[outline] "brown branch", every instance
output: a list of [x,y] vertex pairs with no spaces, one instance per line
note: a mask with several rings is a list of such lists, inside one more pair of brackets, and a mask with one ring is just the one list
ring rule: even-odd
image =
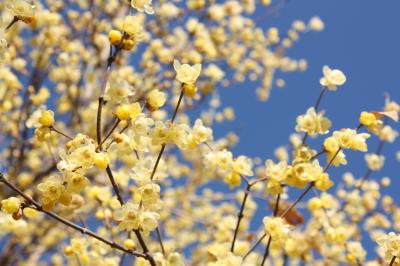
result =
[[395,256],[394,255],[389,264],[389,266],[395,265],[394,264],[397,257]]
[[244,195],[238,216],[236,227],[235,229],[230,251],[233,253],[234,253],[235,242],[239,231],[240,223],[244,215],[243,214],[247,200],[248,196],[250,192],[251,187],[250,183],[247,183],[246,190],[245,188]]

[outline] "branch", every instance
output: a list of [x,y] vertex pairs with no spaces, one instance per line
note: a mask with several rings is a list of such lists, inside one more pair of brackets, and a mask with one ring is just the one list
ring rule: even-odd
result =
[[244,215],[243,214],[247,200],[248,196],[250,192],[251,186],[248,182],[247,184],[245,192],[244,190],[244,195],[243,199],[238,216],[236,227],[235,229],[233,238],[230,251],[233,253],[234,253],[235,242],[239,231],[240,223]]
[[395,256],[394,255],[389,264],[389,266],[395,265],[394,264],[397,257]]

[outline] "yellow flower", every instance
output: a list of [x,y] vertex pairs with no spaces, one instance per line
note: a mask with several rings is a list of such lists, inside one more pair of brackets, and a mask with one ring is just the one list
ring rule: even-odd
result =
[[236,188],[234,187],[240,186],[241,182],[241,177],[239,173],[235,172],[231,172],[231,173],[227,175],[224,179],[224,182],[228,184],[231,189]]
[[158,225],[158,221],[160,217],[161,216],[157,213],[152,211],[145,211],[140,213],[140,229],[144,231],[146,233],[150,232],[156,229]]
[[118,226],[119,230],[125,230],[129,231],[138,229],[139,227],[139,211],[138,206],[130,202],[125,204],[119,209],[115,211],[114,218],[115,220],[120,222]]
[[234,171],[240,174],[241,175],[248,176],[252,176],[253,174],[252,167],[253,163],[252,163],[251,159],[245,156],[241,155],[233,161],[233,165],[232,166]]
[[67,184],[67,189],[72,192],[78,193],[82,191],[86,186],[88,184],[88,180],[84,175],[74,172],[69,172],[66,177],[68,185]]
[[131,0],[131,6],[136,9],[140,12],[145,12],[148,14],[154,14],[154,10],[152,6],[152,0]]
[[176,79],[182,83],[187,84],[194,84],[198,78],[200,74],[201,70],[201,64],[197,64],[193,66],[186,64],[181,65],[177,60],[174,60],[173,66],[177,74]]
[[346,82],[346,77],[343,73],[343,72],[337,69],[331,69],[327,66],[323,66],[323,72],[324,76],[320,80],[320,84],[325,87],[332,91],[336,91],[336,87],[342,85]]
[[360,261],[364,261],[367,253],[366,252],[362,246],[360,242],[352,241],[351,241],[347,243],[347,248],[348,254],[346,255],[346,259],[351,265],[355,265],[359,264]]
[[55,121],[54,118],[54,112],[50,110],[43,110],[41,113],[41,115],[38,120],[40,124],[44,127],[49,127],[53,126]]
[[194,84],[188,84],[187,83],[183,84],[183,88],[182,86],[183,91],[187,97],[194,97],[196,94],[197,90],[197,86]]
[[109,40],[111,44],[116,45],[120,44],[120,43],[122,39],[123,35],[120,31],[116,30],[111,30],[109,33],[108,38],[109,36]]
[[99,153],[95,153],[94,156],[93,162],[98,168],[103,170],[106,169],[110,162],[110,161],[106,153],[101,152]]
[[287,224],[285,220],[279,217],[264,217],[263,221],[264,227],[264,232],[272,238],[272,241],[279,243],[280,245],[284,245],[285,241],[288,239],[290,231],[290,225]]
[[286,176],[286,172],[288,167],[286,161],[282,161],[277,164],[276,164],[271,160],[266,160],[265,165],[265,173],[268,178],[266,188],[266,192],[270,193],[273,195],[279,194],[283,192],[283,189],[281,185],[282,182]]
[[27,0],[8,0],[7,7],[12,13],[15,16],[26,23],[31,23],[35,15],[35,9],[36,9],[35,5],[33,5],[31,1]]
[[34,134],[37,139],[37,140],[41,141],[45,141],[50,139],[51,135],[51,131],[49,127],[40,127],[35,129]]
[[126,34],[128,35],[129,39],[133,40],[136,43],[142,40],[144,31],[142,26],[137,17],[131,16],[127,16],[124,21],[123,25],[123,29]]
[[324,23],[319,17],[315,16],[311,18],[308,25],[310,29],[314,30],[315,31],[322,31],[324,28]]
[[41,201],[45,209],[52,209],[58,201],[60,201],[65,191],[65,188],[63,184],[63,180],[58,176],[52,176],[44,180],[44,182],[38,184],[37,189],[41,198]]
[[326,191],[327,190],[335,184],[330,180],[328,173],[323,173],[321,174],[320,174],[315,182],[315,184],[316,188],[322,191]]
[[297,124],[296,129],[297,132],[305,132],[311,136],[314,136],[318,134],[325,134],[329,132],[329,128],[331,127],[331,122],[328,118],[324,117],[324,113],[323,111],[318,113],[315,111],[314,107],[312,107],[307,110],[306,114],[298,116],[296,120]]
[[364,125],[368,127],[370,126],[377,120],[375,115],[372,113],[366,112],[362,112],[359,118],[360,124]]
[[377,171],[381,169],[383,166],[385,161],[385,157],[383,155],[373,154],[366,154],[365,157],[365,159],[367,163],[368,168],[373,171]]
[[332,153],[336,153],[338,151],[339,147],[339,143],[337,139],[333,137],[329,137],[325,139],[323,145],[325,150]]
[[21,200],[15,197],[11,197],[1,201],[1,210],[8,213],[9,214],[13,214],[19,211],[21,204]]
[[137,103],[129,104],[125,104],[118,106],[115,112],[116,117],[121,120],[136,119],[134,118],[138,117],[141,112],[141,108],[139,103],[135,102]]
[[350,234],[349,230],[346,230],[343,226],[339,226],[334,228],[332,227],[328,228],[328,230],[326,230],[326,238],[329,243],[340,244],[338,245],[343,245],[350,236]]
[[390,262],[393,257],[393,256],[400,257],[400,235],[395,234],[394,232],[390,232],[389,234],[378,237],[376,241],[378,245],[382,247],[385,253],[385,259],[387,263]]
[[159,91],[158,89],[154,89],[148,94],[147,99],[147,106],[151,112],[157,110],[165,104],[166,100],[167,97],[165,92]]
[[365,133],[363,133],[357,134],[356,130],[350,129],[343,129],[339,131],[335,131],[332,136],[337,139],[341,148],[354,149],[352,150],[364,151],[364,152],[368,150],[368,145],[367,147],[366,141],[370,136],[369,134]]

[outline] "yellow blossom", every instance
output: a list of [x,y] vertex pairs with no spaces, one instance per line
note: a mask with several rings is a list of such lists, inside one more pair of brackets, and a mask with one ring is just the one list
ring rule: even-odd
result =
[[282,246],[288,238],[289,236],[290,231],[290,227],[285,221],[285,220],[279,217],[264,217],[263,222],[264,226],[264,230],[267,235],[271,236],[272,240],[273,241],[278,243]]
[[1,210],[6,212],[9,214],[13,214],[20,210],[21,202],[18,198],[14,197],[12,197],[2,200],[0,206],[1,206]]
[[186,64],[181,65],[178,60],[174,60],[174,64],[173,65],[177,75],[176,74],[176,79],[182,83],[187,84],[195,84],[195,83],[199,76],[201,71],[201,64],[197,64],[193,66]]
[[362,112],[359,118],[360,124],[367,126],[367,127],[370,126],[377,120],[375,115],[372,113],[366,112]]
[[157,110],[165,104],[167,96],[166,96],[165,92],[160,91],[157,89],[153,89],[147,96],[147,105],[151,111],[153,111]]
[[326,191],[327,190],[335,184],[330,180],[328,173],[322,173],[322,174],[318,176],[317,181],[316,179],[315,184],[316,188],[322,191]]
[[346,77],[343,73],[343,72],[337,69],[331,69],[327,66],[323,66],[323,72],[324,76],[320,80],[320,84],[325,87],[332,91],[335,91],[337,87],[343,85],[346,81]]
[[148,14],[154,14],[154,10],[152,6],[152,0],[131,0],[131,6],[136,9],[140,12],[145,12]]
[[305,132],[311,136],[314,136],[318,134],[325,134],[329,132],[329,128],[331,127],[331,122],[328,118],[324,117],[324,112],[322,112],[316,113],[315,109],[312,107],[307,110],[307,111],[305,115],[301,115],[297,117],[296,122],[297,122],[296,131],[299,132]]
[[50,110],[45,110],[41,112],[41,115],[38,120],[41,125],[45,127],[49,127],[53,126],[55,121],[54,120],[54,112]]
[[392,260],[393,256],[400,257],[400,236],[394,233],[395,232],[390,232],[389,234],[378,237],[376,241],[380,247],[381,246],[384,250],[386,263],[387,262],[388,263]]

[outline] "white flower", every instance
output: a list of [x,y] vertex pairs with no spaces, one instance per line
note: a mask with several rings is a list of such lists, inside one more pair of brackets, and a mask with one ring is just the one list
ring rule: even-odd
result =
[[152,14],[154,14],[154,10],[152,6],[152,0],[131,0],[131,6],[136,9],[140,12],[144,12],[151,15]]
[[336,87],[342,85],[346,82],[346,77],[343,72],[337,69],[332,69],[327,66],[323,66],[323,75],[325,76],[320,79],[320,84],[325,87],[332,91],[336,91]]
[[180,81],[181,83],[190,84],[194,84],[198,78],[200,74],[201,70],[201,64],[197,64],[193,66],[186,64],[181,65],[177,60],[174,60],[173,66],[177,74],[176,79]]

